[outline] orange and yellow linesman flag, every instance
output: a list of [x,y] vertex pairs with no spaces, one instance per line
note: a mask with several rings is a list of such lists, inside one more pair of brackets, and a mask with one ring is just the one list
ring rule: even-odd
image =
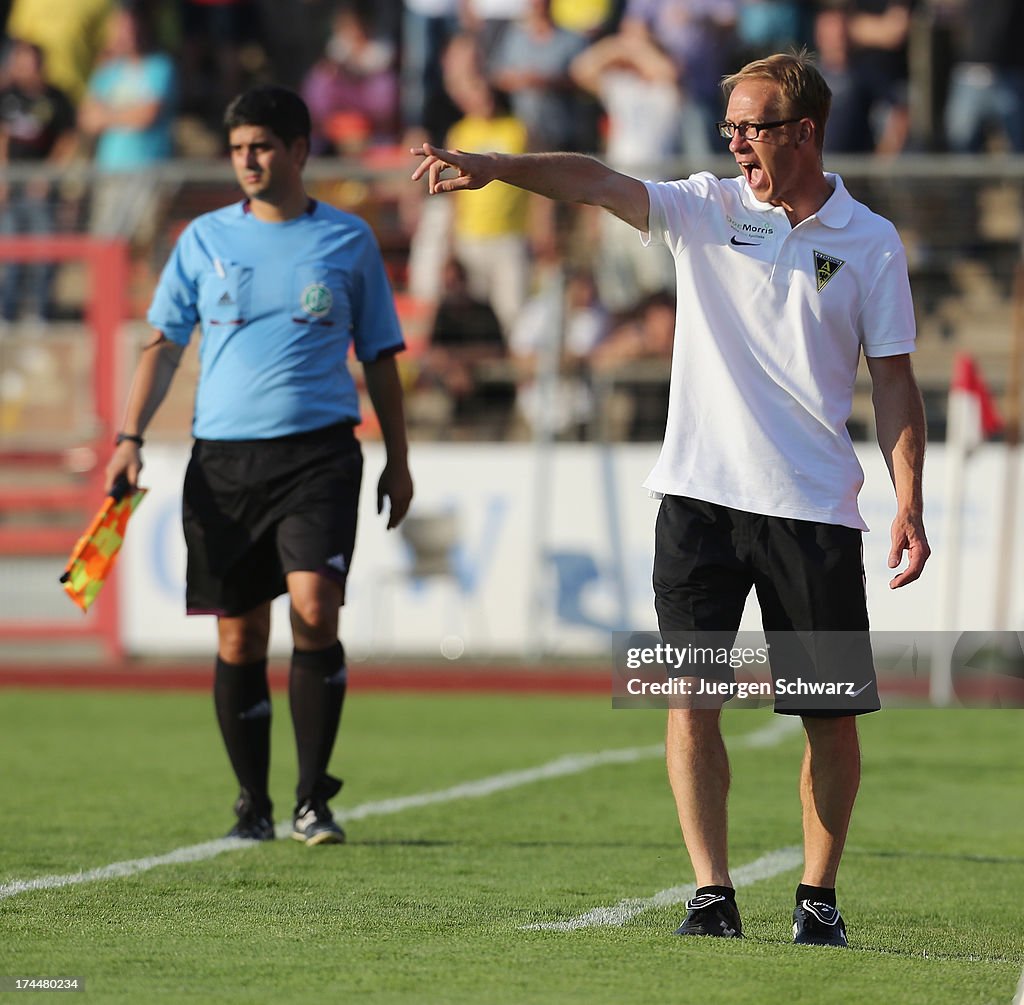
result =
[[128,520],[147,492],[141,488],[130,492],[115,486],[115,491],[109,495],[85,532],[76,543],[60,580],[68,597],[86,613],[109,575],[123,542]]

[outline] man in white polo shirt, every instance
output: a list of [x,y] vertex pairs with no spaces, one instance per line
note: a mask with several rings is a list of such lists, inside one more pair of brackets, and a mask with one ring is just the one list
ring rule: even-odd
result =
[[[794,942],[846,946],[845,925],[836,906],[836,876],[861,775],[856,715],[879,708],[870,651],[857,497],[863,478],[846,426],[861,350],[871,373],[878,440],[893,478],[897,503],[889,559],[894,589],[917,580],[930,553],[922,521],[923,407],[909,359],[916,336],[905,255],[894,227],[851,197],[838,176],[823,171],[821,150],[832,94],[806,55],[786,54],[753,62],[722,82],[728,109],[719,129],[742,173],[725,181],[705,172],[682,181],[645,183],[613,171],[592,158],[568,154],[509,155],[456,153],[424,145],[414,179],[428,175],[431,194],[479,187],[497,179],[555,199],[600,205],[639,230],[645,243],[666,243],[676,261],[678,306],[667,430],[661,454],[646,484],[663,497],[656,530],[654,585],[661,634],[678,643],[734,640],[748,592],[755,588],[770,643],[774,676],[826,678],[838,662],[864,683],[853,702],[825,707],[807,699],[776,700],[776,711],[802,716],[807,742],[801,773],[805,864],[793,918]],[[743,932],[727,861],[728,760],[720,732],[720,700],[709,708],[695,701],[669,711],[667,763],[683,834],[698,886],[677,934],[739,937]]]

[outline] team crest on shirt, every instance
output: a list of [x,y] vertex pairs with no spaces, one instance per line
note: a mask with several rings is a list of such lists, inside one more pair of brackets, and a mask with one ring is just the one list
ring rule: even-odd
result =
[[815,249],[813,253],[814,257],[817,289],[819,293],[846,262]]
[[330,313],[333,303],[333,296],[329,288],[321,282],[313,282],[306,286],[302,292],[300,299],[300,305],[305,312],[315,318],[321,318]]

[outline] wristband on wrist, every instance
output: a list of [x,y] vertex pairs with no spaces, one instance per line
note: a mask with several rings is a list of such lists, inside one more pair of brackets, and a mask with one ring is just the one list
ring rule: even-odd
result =
[[115,439],[115,446],[119,446],[122,442],[131,442],[135,444],[140,448],[144,445],[144,441],[143,437],[137,434],[131,434],[123,432],[118,432]]

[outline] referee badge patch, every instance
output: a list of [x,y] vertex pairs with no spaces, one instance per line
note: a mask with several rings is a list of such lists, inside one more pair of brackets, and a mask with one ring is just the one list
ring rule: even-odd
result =
[[826,254],[815,249],[813,252],[814,256],[816,281],[818,293],[827,284],[845,263],[845,261]]
[[333,303],[333,296],[329,288],[323,282],[313,282],[306,286],[301,293],[300,302],[303,311],[315,318],[322,318],[330,313]]

